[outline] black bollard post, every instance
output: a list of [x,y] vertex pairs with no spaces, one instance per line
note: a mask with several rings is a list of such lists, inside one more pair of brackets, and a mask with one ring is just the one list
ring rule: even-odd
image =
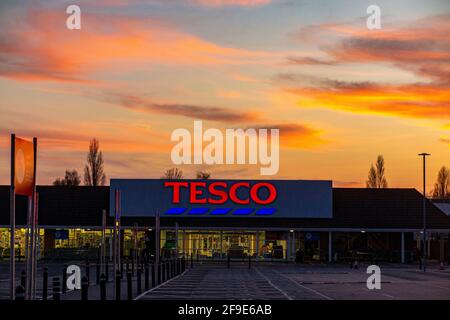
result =
[[26,271],[22,270],[21,273],[20,281],[20,285],[24,288],[26,287]]
[[22,285],[18,285],[15,290],[15,300],[25,300],[25,290],[23,286]]
[[165,263],[162,263],[162,272],[161,270],[162,276],[162,282],[163,284],[166,280],[166,273],[165,269],[166,265]]
[[136,275],[135,274],[135,262],[134,258],[131,258],[131,268],[132,276]]
[[168,261],[167,264],[166,269],[167,277],[166,275],[166,280],[169,280],[171,277],[171,271],[172,267],[171,265],[171,261]]
[[162,276],[162,265],[159,261],[158,265],[157,276],[157,285],[161,284]]
[[191,253],[190,262],[190,267],[193,268],[193,253]]
[[171,262],[170,260],[166,262],[166,280],[169,280],[171,277]]
[[87,301],[88,299],[88,295],[89,283],[88,278],[87,276],[83,276],[81,280],[81,300],[83,301]]
[[130,269],[129,261],[127,257],[126,262],[126,273],[128,273]]
[[176,269],[177,271],[177,261],[179,260],[175,259],[172,262],[172,277],[175,277],[177,272]]
[[47,300],[48,290],[48,269],[49,268],[45,267],[43,273],[43,283],[42,296],[42,300]]
[[230,257],[228,254],[227,259],[227,267],[229,270],[230,266]]
[[90,282],[90,268],[89,259],[86,259],[86,264],[85,268],[86,272],[86,276],[88,281],[88,286]]
[[151,266],[151,270],[152,282],[151,281],[152,288],[156,286],[156,279],[155,270],[155,266],[154,262]]
[[142,270],[140,265],[137,270],[137,293],[140,294],[142,293]]
[[128,271],[126,277],[127,275],[127,298],[128,300],[132,300],[132,275],[131,271]]
[[116,272],[115,279],[115,292],[116,300],[121,300],[121,273],[118,269]]
[[53,284],[52,292],[53,296],[53,300],[58,301],[60,300],[60,281],[59,277],[55,277],[54,276],[52,286]]
[[123,266],[124,264],[123,260],[121,260],[120,265],[120,271],[123,275],[123,268],[124,270]]
[[251,269],[251,257],[249,254],[248,261],[248,268]]
[[100,279],[100,300],[106,300],[106,278],[105,274],[101,274]]
[[96,265],[96,284],[98,285],[100,282],[100,265],[98,262]]
[[149,267],[147,263],[145,263],[144,272],[145,272],[144,279],[145,277],[145,282],[144,286],[146,292],[147,291],[149,290]]
[[109,266],[107,262],[106,262],[104,266],[105,268],[105,270],[106,282],[110,281],[109,280]]
[[66,286],[67,280],[67,265],[65,265],[63,266],[62,277],[62,293],[65,294],[66,292],[67,284]]
[[182,260],[182,272],[184,272],[185,271],[186,265],[185,257],[183,255]]

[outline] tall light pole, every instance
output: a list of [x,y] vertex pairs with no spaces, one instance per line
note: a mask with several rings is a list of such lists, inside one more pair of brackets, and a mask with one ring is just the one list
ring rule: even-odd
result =
[[423,269],[424,273],[426,271],[427,253],[427,245],[426,241],[427,241],[426,219],[426,157],[431,155],[427,153],[423,153],[419,154],[423,159],[423,261]]

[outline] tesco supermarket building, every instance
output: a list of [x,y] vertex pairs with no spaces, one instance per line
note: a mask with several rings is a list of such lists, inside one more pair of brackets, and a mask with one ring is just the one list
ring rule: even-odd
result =
[[[420,252],[423,223],[422,205],[424,199],[416,189],[388,189],[332,188],[332,181],[275,180],[171,180],[149,179],[112,179],[109,187],[84,187],[38,186],[39,199],[40,257],[48,259],[69,257],[73,260],[73,255],[90,255],[95,258],[102,239],[102,229],[106,224],[106,245],[112,253],[111,229],[114,224],[114,215],[120,215],[122,255],[127,256],[135,247],[140,252],[155,252],[155,217],[159,214],[161,255],[167,258],[175,254],[192,256],[200,260],[220,260],[230,256],[237,259],[251,257],[256,260],[293,261],[298,250],[305,261],[345,261],[356,255],[361,259],[410,263],[415,261]],[[426,206],[427,212],[428,250],[430,258],[448,262],[450,258],[450,247],[448,237],[450,233],[450,217],[427,199]],[[9,186],[0,186],[0,257],[7,257],[9,250]],[[24,231],[26,212],[26,199],[17,195],[16,206],[17,223],[16,250],[23,255],[25,246]],[[116,190],[121,203],[116,210]]]

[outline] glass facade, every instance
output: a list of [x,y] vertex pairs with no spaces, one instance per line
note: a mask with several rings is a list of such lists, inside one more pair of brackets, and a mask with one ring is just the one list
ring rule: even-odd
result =
[[[187,257],[192,257],[197,260],[210,259],[226,259],[228,254],[233,259],[244,259],[249,257],[261,259],[286,259],[287,240],[282,237],[267,239],[265,231],[216,231],[194,230],[181,230],[178,235],[178,254]],[[161,255],[164,257],[170,257],[175,255],[176,249],[176,234],[174,230],[161,230]]]

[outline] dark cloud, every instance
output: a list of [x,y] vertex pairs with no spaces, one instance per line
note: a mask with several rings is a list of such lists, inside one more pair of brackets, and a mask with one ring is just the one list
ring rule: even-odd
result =
[[156,103],[144,99],[134,95],[115,95],[115,102],[128,109],[140,112],[144,112],[164,114],[187,117],[195,119],[207,120],[223,122],[241,122],[254,121],[258,119],[258,115],[255,113],[240,111],[236,111],[229,108],[225,108],[210,106],[202,106],[186,104],[174,104],[168,103],[166,104]]

